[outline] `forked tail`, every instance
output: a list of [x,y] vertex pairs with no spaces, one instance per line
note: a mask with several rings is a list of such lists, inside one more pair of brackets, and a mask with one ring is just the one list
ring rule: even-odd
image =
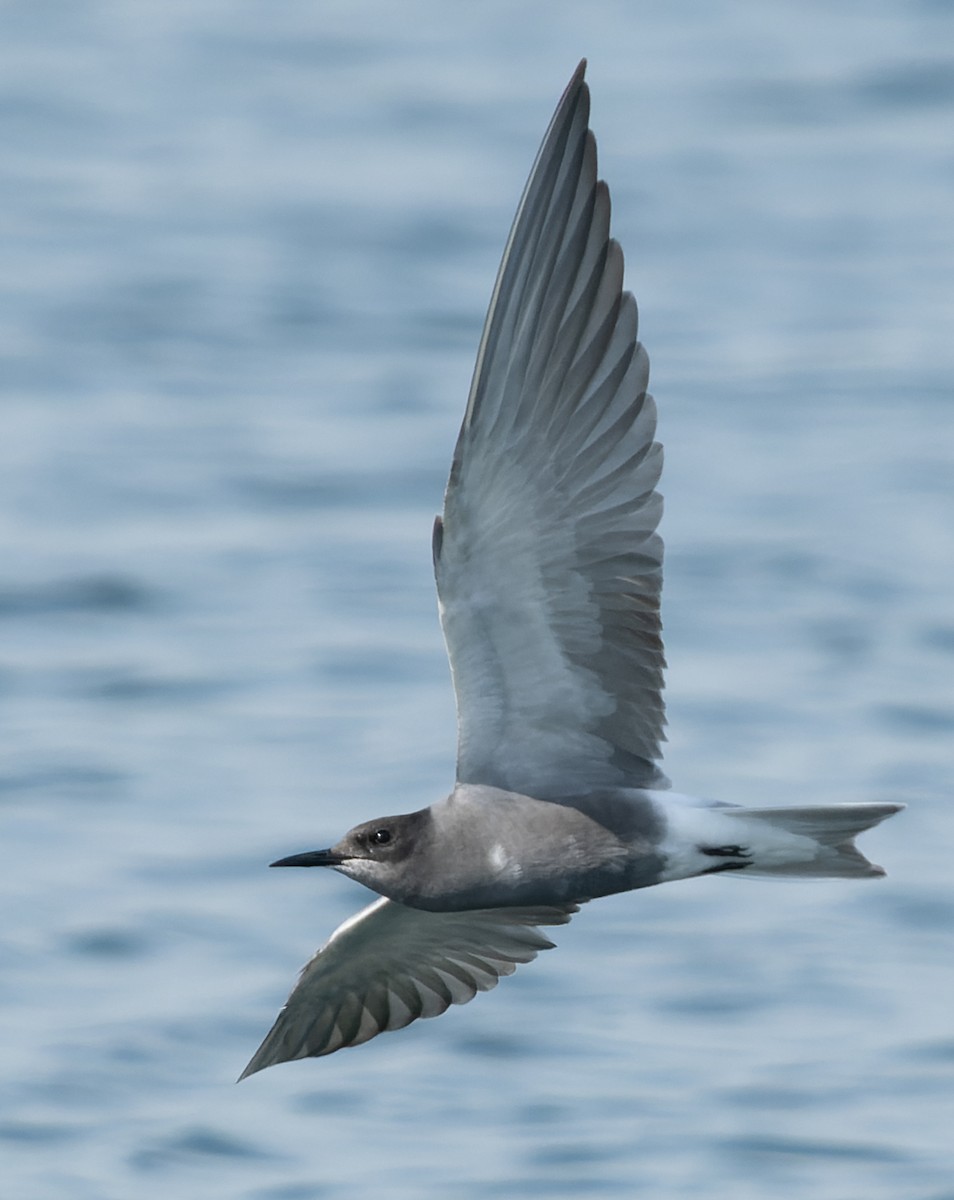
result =
[[814,853],[795,858],[756,852],[746,869],[738,872],[741,876],[758,875],[820,877],[876,877],[885,875],[883,868],[870,862],[854,844],[854,837],[906,807],[897,803],[859,803],[826,807],[726,808],[719,811],[740,821],[754,821],[816,843]]

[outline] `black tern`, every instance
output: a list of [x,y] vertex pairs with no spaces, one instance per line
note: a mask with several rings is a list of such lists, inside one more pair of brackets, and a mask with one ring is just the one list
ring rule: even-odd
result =
[[637,338],[637,305],[623,286],[623,254],[610,235],[610,193],[598,173],[583,60],[559,102],[522,195],[494,288],[432,549],[441,619],[455,687],[459,730],[456,785],[448,797],[421,811],[366,821],[330,848],[282,858],[272,866],[328,866],[356,880],[382,897],[341,925],[305,967],[292,994],[241,1078],[283,1061],[328,1054],[466,1002],[552,945],[538,927],[565,924],[581,904],[597,897],[700,875],[730,872],[770,876],[870,877],[884,874],[856,849],[853,838],[903,807],[893,802],[786,808],[747,808],[674,793],[659,765],[665,725],[660,607],[664,547],[657,531],[663,501],[656,490],[662,467],[646,352]]

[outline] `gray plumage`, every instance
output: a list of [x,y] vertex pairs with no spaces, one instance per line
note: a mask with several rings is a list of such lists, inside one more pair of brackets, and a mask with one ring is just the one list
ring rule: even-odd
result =
[[751,810],[673,793],[659,765],[665,725],[660,607],[663,545],[657,531],[663,503],[656,489],[662,467],[646,353],[638,340],[636,301],[623,288],[623,256],[610,234],[609,190],[599,179],[582,62],[557,107],[520,202],[495,285],[433,547],[441,619],[455,686],[459,725],[457,783],[450,795],[427,809],[359,824],[332,848],[288,857],[272,865],[333,867],[383,896],[341,926],[311,961],[242,1078],[279,1061],[324,1055],[469,1000],[551,944],[536,927],[564,923],[588,899],[706,873],[859,877],[883,874],[854,847],[853,837],[903,807],[892,803]]
[[420,1017],[433,1017],[497,985],[498,980],[553,945],[535,926],[567,923],[577,906],[425,914],[381,898],[338,928],[326,944],[303,969],[298,983],[278,1020],[242,1074],[242,1079],[272,1064],[301,1057],[326,1055],[346,1046],[359,1044],[384,1031],[400,1029]]

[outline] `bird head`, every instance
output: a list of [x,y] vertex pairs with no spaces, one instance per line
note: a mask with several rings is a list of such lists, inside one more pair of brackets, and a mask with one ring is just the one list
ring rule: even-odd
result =
[[422,854],[427,844],[431,817],[428,809],[417,812],[371,820],[354,827],[329,849],[305,852],[280,859],[270,864],[274,867],[330,867],[388,898],[407,902],[415,893],[415,879],[418,873],[409,868],[408,859]]

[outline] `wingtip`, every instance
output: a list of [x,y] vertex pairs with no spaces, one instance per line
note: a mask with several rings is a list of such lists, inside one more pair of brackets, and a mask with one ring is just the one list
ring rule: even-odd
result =
[[566,93],[570,93],[580,89],[584,89],[588,90],[585,80],[585,76],[588,64],[588,61],[584,56],[579,62],[566,88]]
[[579,91],[584,90],[588,92],[588,87],[585,82],[585,75],[588,63],[584,56],[579,62],[563,92],[556,111],[560,112],[567,101]]
[[235,1082],[240,1083],[251,1076],[260,1071],[269,1064],[261,1060],[262,1045],[259,1048],[249,1061]]

